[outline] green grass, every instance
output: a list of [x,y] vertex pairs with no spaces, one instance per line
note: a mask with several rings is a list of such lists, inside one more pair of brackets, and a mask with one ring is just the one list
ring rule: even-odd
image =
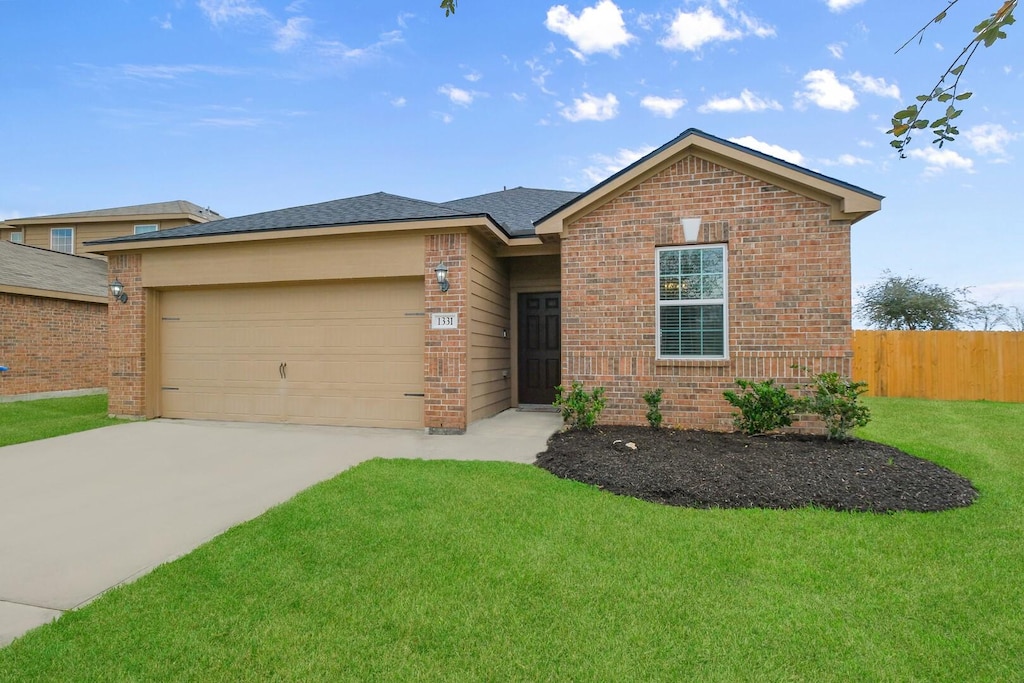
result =
[[107,395],[97,394],[78,397],[4,403],[0,404],[0,446],[4,446],[53,437],[115,424],[123,421],[108,417]]
[[875,420],[861,435],[897,445],[970,476],[982,493],[976,505],[948,512],[880,515],[807,509],[794,511],[677,509],[616,497],[526,465],[375,460],[341,474],[181,558],[0,650],[0,680],[292,680],[857,681],[1018,681],[1024,668],[1024,456],[1018,443],[1024,405],[872,399]]

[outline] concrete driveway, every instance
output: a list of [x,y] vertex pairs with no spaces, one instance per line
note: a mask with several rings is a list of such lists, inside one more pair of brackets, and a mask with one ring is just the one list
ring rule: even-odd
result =
[[530,463],[561,422],[557,414],[509,411],[473,424],[464,436],[430,436],[418,431],[164,420],[124,424],[41,441],[0,448],[0,647],[19,635],[89,601],[113,586],[129,581],[189,551],[232,526],[252,518],[310,486],[369,458],[482,459]]

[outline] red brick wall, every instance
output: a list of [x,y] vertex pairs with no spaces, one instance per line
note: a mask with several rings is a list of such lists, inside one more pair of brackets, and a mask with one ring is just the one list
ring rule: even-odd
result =
[[[469,388],[468,366],[468,288],[469,284],[468,259],[469,234],[433,234],[425,237],[425,327],[425,344],[424,419],[426,428],[435,432],[456,432],[466,430]],[[450,330],[431,330],[431,313],[458,313],[458,329]],[[433,268],[441,261],[448,267],[449,292],[441,293]]]
[[111,301],[108,312],[109,338],[109,371],[108,388],[109,412],[113,415],[128,417],[142,417],[146,416],[145,393],[146,349],[145,329],[147,302],[146,293],[142,286],[141,269],[141,254],[122,254],[110,257],[108,264],[110,282],[116,279],[122,283],[129,300],[125,303]]
[[10,368],[0,379],[0,395],[9,396],[35,393],[100,388],[107,385],[107,306],[103,304],[4,293],[0,295],[0,364]]
[[[662,409],[668,424],[691,428],[732,429],[731,407],[721,396],[737,377],[758,380],[776,377],[791,387],[805,378],[792,364],[850,375],[851,356],[850,222],[831,220],[829,206],[692,156],[688,156],[567,227],[562,237],[563,384],[581,380],[587,387],[606,386],[608,402],[601,423],[646,424],[643,392],[660,386],[665,390]],[[726,243],[728,251],[728,360],[656,360],[655,247],[684,244],[680,218],[702,217],[699,243]]]

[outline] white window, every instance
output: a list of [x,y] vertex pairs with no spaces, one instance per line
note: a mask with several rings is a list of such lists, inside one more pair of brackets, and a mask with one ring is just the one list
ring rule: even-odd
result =
[[51,229],[50,249],[56,251],[72,254],[74,253],[74,228],[66,227],[68,228],[55,228]]
[[134,234],[136,235],[154,232],[158,230],[158,224],[141,224],[134,226]]
[[11,232],[9,236],[9,241],[13,243],[20,244],[24,243],[24,231],[17,231],[15,232]]
[[661,359],[686,358],[727,358],[727,257],[725,244],[657,248],[657,357]]

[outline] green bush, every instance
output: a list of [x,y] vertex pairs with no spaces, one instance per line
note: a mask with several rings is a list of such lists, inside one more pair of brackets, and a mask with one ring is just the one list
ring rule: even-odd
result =
[[810,384],[806,387],[811,392],[808,397],[801,399],[801,409],[818,416],[825,422],[829,439],[838,439],[843,440],[851,438],[853,428],[866,426],[870,420],[870,411],[868,407],[860,403],[858,399],[866,390],[867,384],[863,382],[854,382],[834,372],[827,372],[813,376]]
[[582,429],[590,429],[594,427],[600,414],[605,406],[604,387],[597,387],[590,394],[585,391],[582,383],[574,381],[571,390],[567,392],[562,385],[556,387],[556,398],[553,405],[560,408],[563,419],[570,427]]
[[657,389],[648,391],[643,394],[643,398],[648,407],[646,417],[651,427],[655,429],[660,427],[663,421],[663,417],[660,409],[663,393],[662,387]]
[[739,394],[731,390],[723,392],[725,399],[733,406],[739,409],[739,413],[734,413],[734,422],[737,428],[749,435],[762,434],[792,425],[792,416],[800,410],[800,402],[790,394],[784,386],[775,384],[774,379],[757,382],[737,378],[736,382],[742,390]]

